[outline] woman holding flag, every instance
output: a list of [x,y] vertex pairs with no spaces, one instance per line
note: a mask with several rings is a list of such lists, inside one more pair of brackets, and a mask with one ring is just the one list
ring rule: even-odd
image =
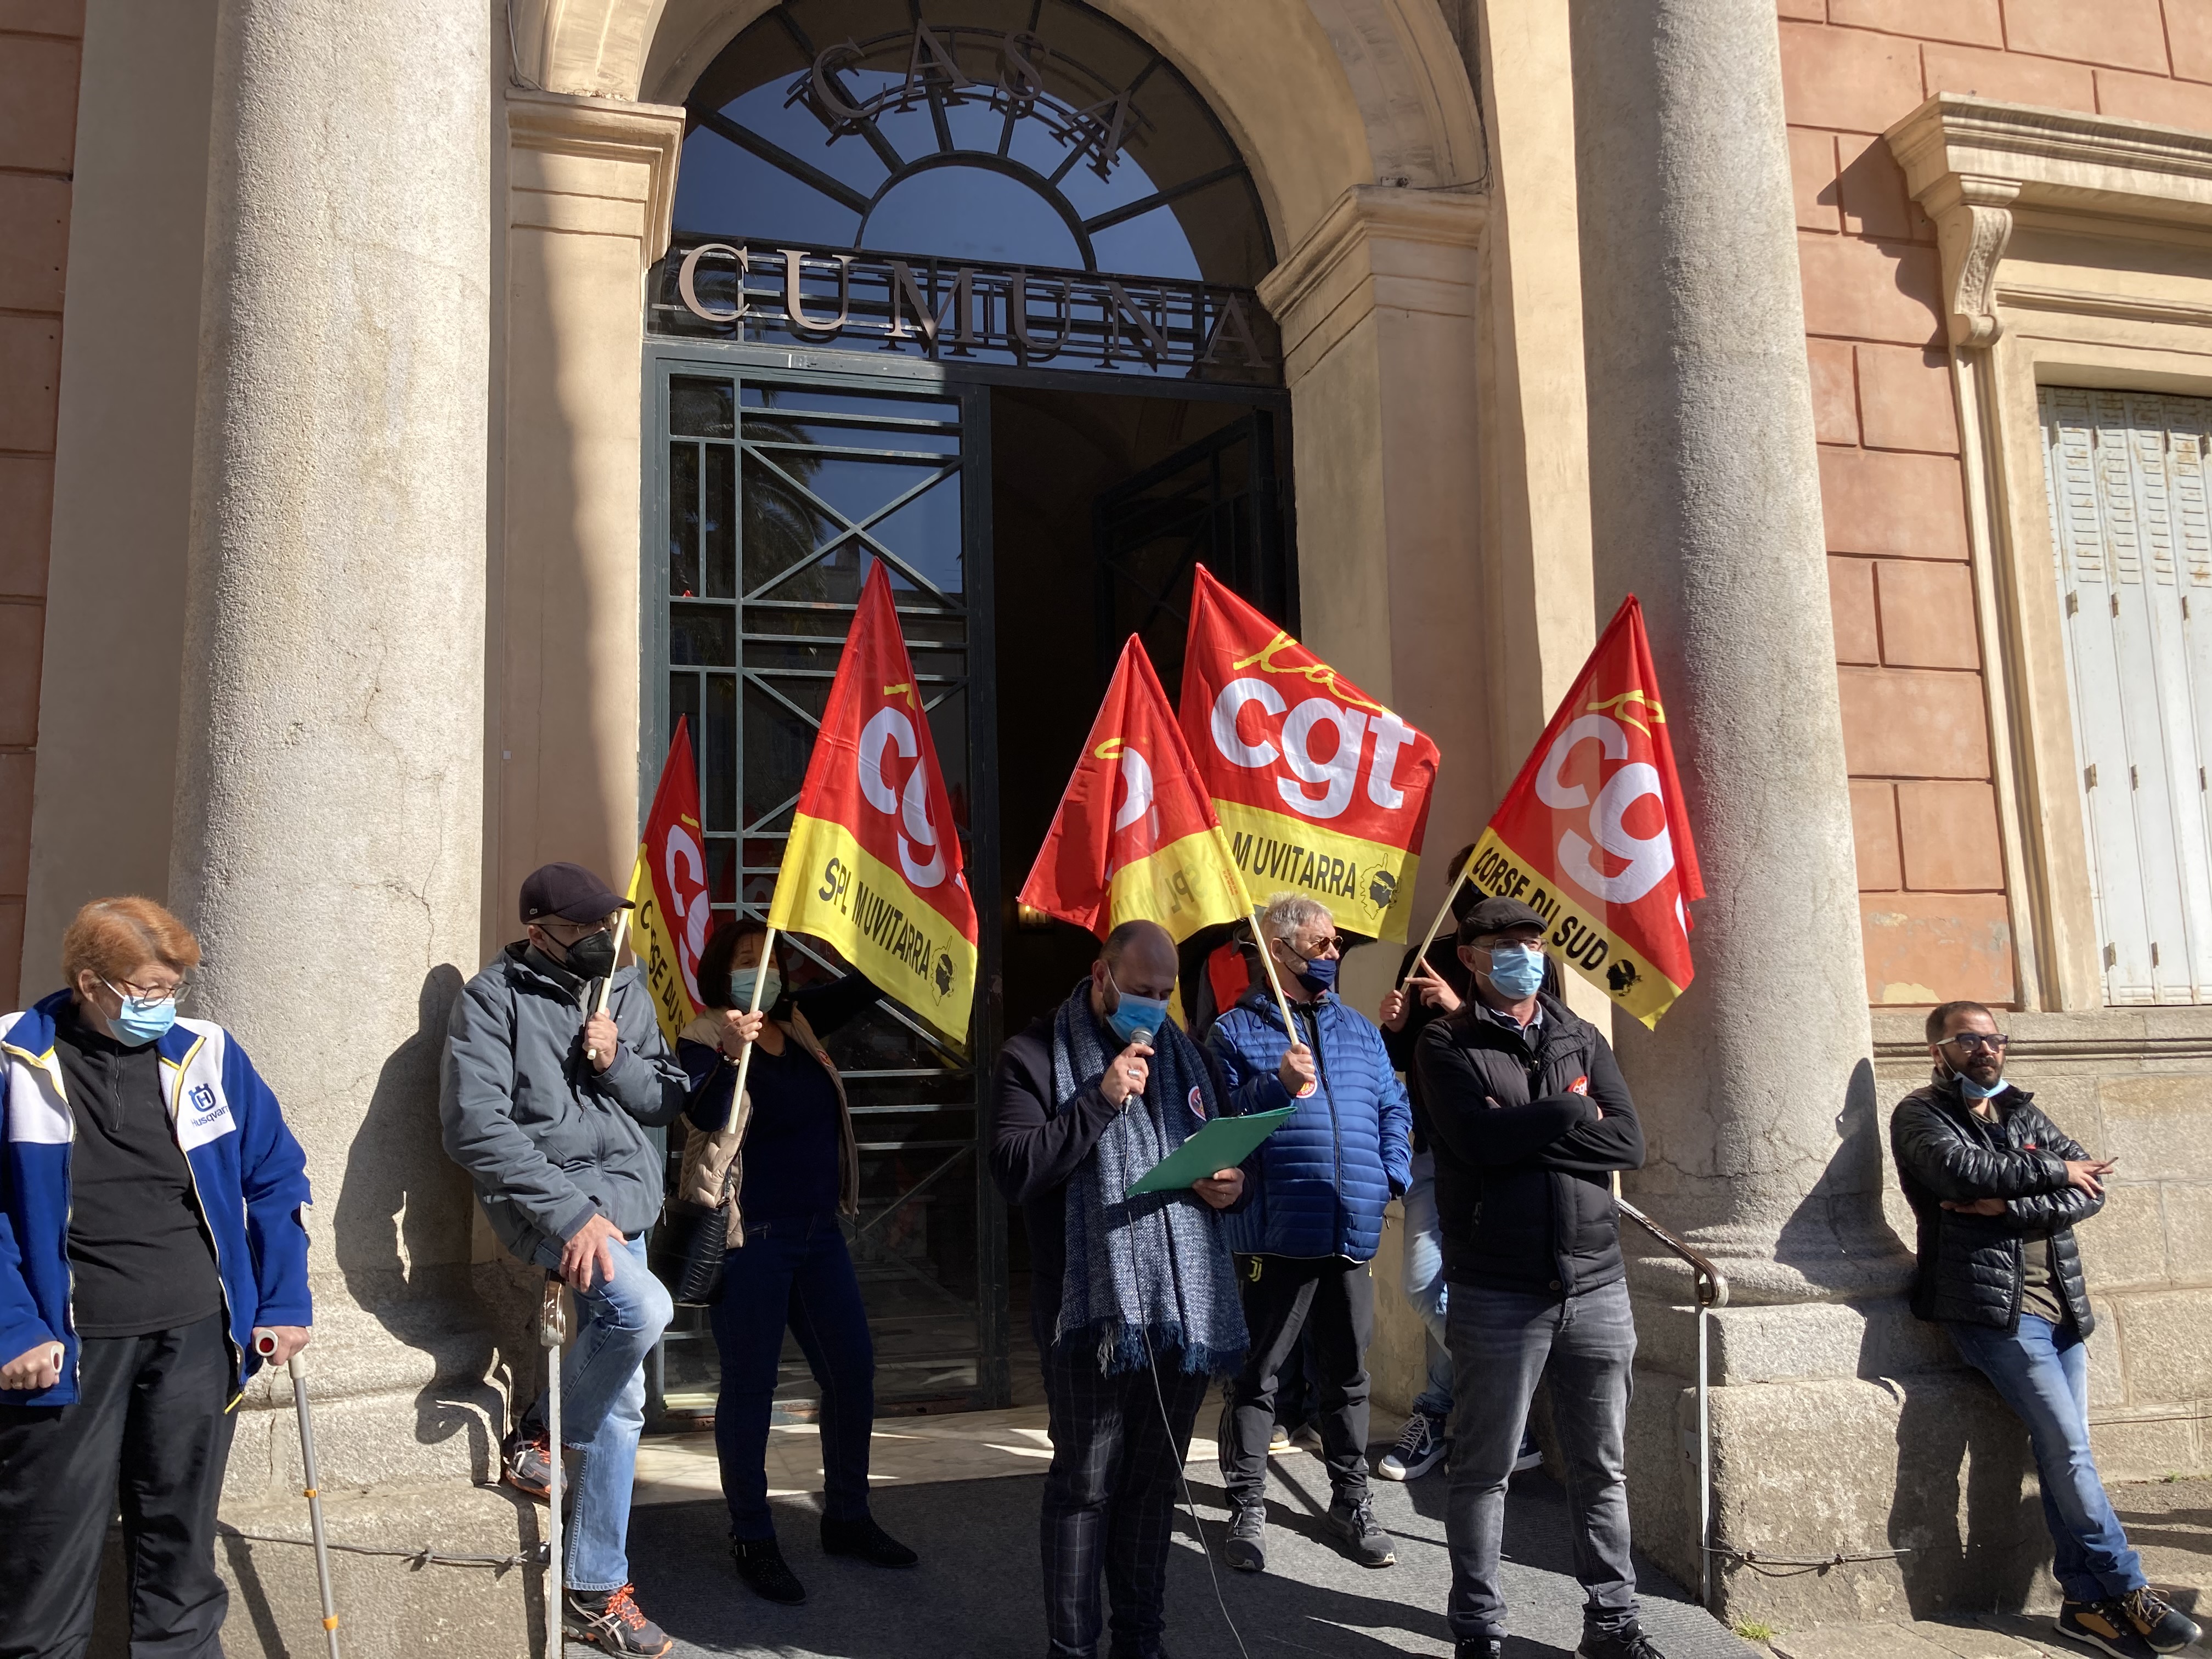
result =
[[870,1435],[874,1412],[872,1346],[859,1286],[838,1218],[858,1214],[859,1178],[854,1135],[842,1083],[819,1040],[873,1004],[882,994],[860,974],[799,992],[787,990],[763,922],[743,917],[722,927],[708,943],[696,974],[704,1011],[683,1030],[677,1049],[692,1084],[693,1148],[685,1158],[684,1197],[727,1211],[729,1247],[711,1320],[723,1376],[714,1421],[723,1487],[732,1516],[732,1553],[738,1576],[763,1599],[791,1606],[804,1602],[806,1591],[781,1555],[768,1499],[765,1457],[785,1328],[796,1335],[821,1391],[819,1422],[824,1474],[822,1550],[887,1566],[914,1565],[916,1553],[889,1535],[870,1516],[867,1498]]

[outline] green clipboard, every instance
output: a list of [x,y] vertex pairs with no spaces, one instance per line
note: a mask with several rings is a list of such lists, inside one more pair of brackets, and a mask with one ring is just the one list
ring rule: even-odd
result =
[[1280,1126],[1297,1113],[1296,1105],[1276,1110],[1211,1120],[1127,1189],[1125,1199],[1154,1192],[1186,1188],[1222,1170],[1235,1168]]

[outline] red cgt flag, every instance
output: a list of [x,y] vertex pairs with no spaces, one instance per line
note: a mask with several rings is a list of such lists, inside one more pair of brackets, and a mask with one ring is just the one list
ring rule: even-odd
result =
[[632,940],[653,999],[657,1018],[671,1048],[697,1012],[696,970],[711,920],[696,765],[686,720],[679,718],[636,856],[628,896],[636,908],[632,921]]
[[965,1041],[972,1007],[979,933],[975,906],[964,881],[963,859],[920,690],[898,625],[886,566],[876,560],[862,592],[811,757],[768,919],[770,927],[823,938],[869,979],[956,1042]]
[[1180,720],[1245,883],[1254,894],[1294,890],[1321,900],[1349,930],[1385,940],[1405,938],[1438,754],[1431,739],[1371,699],[1200,568],[1196,570],[1182,689]]
[[1485,892],[1521,898],[1550,920],[1547,946],[1650,1027],[1693,979],[1687,903],[1705,896],[1640,609],[1632,594],[1615,614],[1475,848],[1468,879]]
[[1042,847],[1018,896],[1021,902],[1103,936],[1119,923],[1137,918],[1159,921],[1179,942],[1205,926],[1240,920],[1248,904],[1218,820],[1148,657],[1136,636],[1130,637]]

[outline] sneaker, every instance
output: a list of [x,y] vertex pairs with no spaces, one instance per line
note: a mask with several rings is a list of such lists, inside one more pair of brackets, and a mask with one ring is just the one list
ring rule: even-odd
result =
[[1386,1533],[1376,1524],[1371,1511],[1371,1499],[1364,1495],[1352,1502],[1340,1497],[1334,1500],[1325,1518],[1327,1526],[1340,1538],[1350,1558],[1363,1565],[1377,1569],[1395,1565],[1395,1551]]
[[1632,1624],[1613,1633],[1587,1631],[1577,1650],[1577,1659],[1663,1659],[1663,1656],[1637,1624]]
[[567,1591],[564,1597],[563,1635],[567,1639],[579,1641],[608,1654],[647,1658],[669,1653],[673,1641],[636,1607],[633,1586],[627,1584],[608,1592]]
[[1444,1456],[1449,1445],[1437,1421],[1418,1411],[1407,1419],[1395,1446],[1378,1461],[1375,1472],[1382,1478],[1397,1482],[1417,1479],[1436,1466]]
[[1458,1639],[1455,1645],[1455,1659],[1503,1659],[1505,1644],[1502,1636]]
[[825,1517],[821,1523],[821,1545],[825,1555],[852,1556],[878,1566],[900,1568],[915,1565],[920,1557],[914,1550],[894,1539],[870,1516],[854,1521],[834,1521]]
[[2161,1654],[2171,1654],[2201,1639],[2203,1632],[2197,1624],[2173,1607],[2158,1592],[2146,1584],[2118,1598],[2118,1603],[2128,1622],[2154,1650]]
[[1224,1559],[1233,1570],[1258,1573],[1265,1569],[1264,1534],[1265,1531],[1265,1512],[1261,1505],[1237,1510],[1231,1518],[1229,1534],[1224,1546]]
[[2063,1601],[2053,1626],[2061,1636],[2100,1649],[2118,1659],[2148,1659],[2156,1651],[2136,1627],[2118,1597],[2098,1602]]
[[544,1431],[528,1432],[520,1429],[507,1434],[501,1444],[501,1481],[540,1502],[550,1501],[551,1477],[550,1440]]
[[1268,1449],[1270,1455],[1288,1450],[1291,1445],[1291,1437],[1288,1427],[1278,1421],[1271,1427]]
[[783,1606],[803,1605],[807,1596],[803,1586],[784,1560],[775,1539],[754,1541],[732,1540],[731,1547],[733,1565],[739,1577],[762,1598]]
[[1521,1473],[1542,1468],[1543,1455],[1532,1437],[1525,1432],[1512,1467],[1513,1473]]

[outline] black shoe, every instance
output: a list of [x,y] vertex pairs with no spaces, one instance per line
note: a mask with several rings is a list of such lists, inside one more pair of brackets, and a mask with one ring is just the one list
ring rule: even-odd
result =
[[2063,1601],[2053,1627],[2063,1637],[2099,1648],[2118,1659],[2150,1659],[2157,1651],[2137,1629],[2118,1597],[2097,1602]]
[[891,1537],[870,1516],[852,1521],[834,1521],[825,1517],[821,1523],[821,1543],[824,1554],[854,1557],[878,1566],[898,1568],[915,1565],[919,1559],[915,1552]]
[[1265,1514],[1263,1506],[1255,1505],[1238,1510],[1231,1518],[1229,1534],[1224,1545],[1223,1558],[1233,1570],[1249,1572],[1265,1571],[1264,1534],[1265,1531]]
[[1459,1639],[1455,1645],[1455,1659],[1503,1659],[1505,1643],[1502,1636]]
[[807,1598],[803,1586],[785,1562],[775,1539],[755,1541],[731,1540],[732,1559],[738,1576],[760,1596],[775,1603],[790,1606],[802,1605]]
[[1386,1533],[1376,1524],[1371,1513],[1371,1498],[1364,1495],[1354,1502],[1340,1497],[1333,1502],[1325,1519],[1329,1528],[1338,1534],[1352,1560],[1374,1569],[1395,1565],[1395,1551]]
[[1637,1625],[1633,1623],[1613,1633],[1586,1631],[1577,1650],[1578,1659],[1663,1659],[1662,1653]]
[[670,1651],[673,1641],[637,1608],[630,1584],[606,1592],[587,1592],[568,1589],[564,1593],[563,1637],[625,1659],[653,1659]]
[[2171,1654],[2201,1639],[2202,1629],[2155,1590],[2146,1584],[2118,1598],[2118,1606],[2131,1626],[2156,1653]]
[[1543,1455],[1531,1436],[1524,1432],[1513,1467],[1513,1473],[1520,1473],[1539,1468],[1543,1466]]
[[534,1432],[519,1429],[508,1434],[501,1443],[501,1481],[539,1502],[550,1501],[551,1470],[550,1441],[542,1429]]

